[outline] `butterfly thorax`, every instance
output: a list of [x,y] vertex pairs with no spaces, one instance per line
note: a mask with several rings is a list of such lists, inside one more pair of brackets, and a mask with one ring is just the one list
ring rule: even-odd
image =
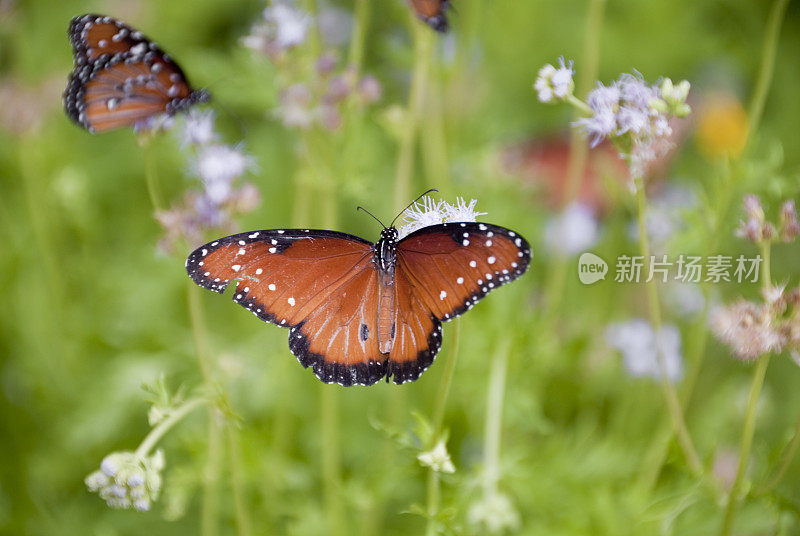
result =
[[383,229],[380,239],[374,247],[375,253],[374,261],[376,266],[380,271],[389,275],[393,275],[395,266],[397,261],[397,253],[398,233],[397,229],[393,227]]

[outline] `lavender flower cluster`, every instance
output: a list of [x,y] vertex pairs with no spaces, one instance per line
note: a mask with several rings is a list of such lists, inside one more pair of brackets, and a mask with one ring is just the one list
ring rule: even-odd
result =
[[669,144],[667,140],[672,131],[668,121],[671,116],[686,117],[691,111],[686,101],[690,87],[689,82],[684,80],[676,85],[667,78],[657,85],[648,85],[639,74],[622,74],[618,79],[607,86],[600,82],[588,95],[585,104],[573,96],[574,84],[572,80],[572,61],[566,64],[562,57],[557,68],[549,64],[540,69],[534,87],[537,91],[539,100],[543,102],[568,101],[579,107],[587,116],[575,121],[575,126],[583,130],[594,147],[605,139],[611,140],[628,163],[632,177],[643,177],[646,165],[668,150]]
[[160,473],[164,466],[164,458],[163,451],[158,450],[151,456],[140,456],[133,452],[123,451],[110,454],[102,460],[100,468],[86,477],[85,482],[89,491],[98,493],[101,498],[112,508],[125,509],[133,508],[140,511],[146,511],[150,509],[151,503],[157,499],[161,488],[161,478]]
[[304,130],[317,126],[329,131],[337,131],[343,123],[343,105],[351,99],[360,106],[367,106],[379,101],[383,90],[377,79],[369,75],[360,77],[352,67],[339,68],[336,56],[330,52],[322,55],[316,63],[314,75],[310,80],[289,85],[280,92],[280,106],[277,111],[277,115],[286,127]]
[[782,204],[777,225],[767,221],[761,201],[757,195],[749,194],[744,197],[744,207],[747,218],[741,221],[736,231],[737,236],[754,243],[769,242],[779,239],[785,243],[792,242],[800,233],[800,229],[794,200],[787,200]]
[[764,302],[756,303],[742,299],[728,306],[717,308],[710,317],[710,325],[717,338],[731,347],[736,357],[744,361],[752,361],[765,354],[772,353],[778,354],[786,350],[791,351],[797,362],[800,345],[800,287],[787,291],[782,285],[769,288],[763,292]]
[[251,33],[240,41],[244,46],[265,55],[282,71],[283,87],[280,92],[280,105],[275,112],[286,127],[304,130],[317,126],[329,131],[335,131],[341,128],[344,102],[354,102],[360,106],[367,106],[379,100],[383,90],[377,79],[369,75],[361,77],[353,67],[340,67],[337,57],[333,52],[323,53],[316,62],[312,73],[294,73],[283,60],[291,50],[303,44],[311,27],[316,23],[322,24],[287,1],[277,1],[272,6],[265,9],[262,19],[251,28]]
[[256,187],[248,182],[237,186],[237,180],[254,166],[253,159],[239,148],[220,143],[218,134],[214,131],[214,116],[212,111],[202,112],[194,110],[187,115],[182,129],[178,132],[184,148],[190,152],[190,173],[198,179],[201,188],[189,190],[181,201],[167,210],[157,211],[156,218],[167,233],[158,246],[165,251],[172,251],[177,243],[183,240],[195,245],[203,241],[203,232],[208,229],[216,229],[234,231],[233,216],[254,210],[260,201],[260,195]]

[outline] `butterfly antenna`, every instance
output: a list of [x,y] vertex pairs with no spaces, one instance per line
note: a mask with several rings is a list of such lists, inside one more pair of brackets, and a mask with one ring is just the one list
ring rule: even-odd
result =
[[375,216],[367,210],[361,206],[357,206],[357,210],[361,210],[365,212],[378,222],[385,230],[386,226]]
[[420,195],[413,201],[409,204],[402,210],[400,212],[392,221],[390,226],[393,227],[395,222],[405,211],[416,203],[422,198],[428,194],[432,192],[438,192],[439,189],[431,188]]

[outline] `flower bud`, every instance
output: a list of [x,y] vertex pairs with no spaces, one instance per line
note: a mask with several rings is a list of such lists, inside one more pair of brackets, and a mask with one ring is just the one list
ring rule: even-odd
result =
[[429,467],[435,472],[454,473],[455,469],[443,440],[441,440],[430,450],[422,453],[417,456],[418,461],[424,466]]
[[800,233],[800,226],[798,220],[794,200],[788,200],[783,203],[781,209],[779,223],[781,239],[785,242],[792,242]]

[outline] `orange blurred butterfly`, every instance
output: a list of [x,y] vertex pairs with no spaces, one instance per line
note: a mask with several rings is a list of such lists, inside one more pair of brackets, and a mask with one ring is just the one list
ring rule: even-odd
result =
[[449,0],[410,0],[411,6],[418,18],[440,33],[445,33],[450,28],[446,16],[446,12],[451,6]]
[[180,67],[162,50],[139,31],[112,17],[88,14],[73,18],[69,27],[69,36],[73,48],[74,68],[63,96],[65,111],[72,120],[91,132],[100,132],[130,126],[137,128],[147,127],[149,121],[162,114],[172,115],[197,103],[208,101],[209,95],[206,91],[192,89]]

